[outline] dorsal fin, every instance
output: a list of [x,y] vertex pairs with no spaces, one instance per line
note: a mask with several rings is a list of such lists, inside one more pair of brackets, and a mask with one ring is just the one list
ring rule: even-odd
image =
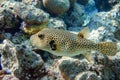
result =
[[83,38],[88,38],[89,37],[89,33],[90,31],[88,27],[85,27],[85,28],[81,30],[78,34],[78,37]]

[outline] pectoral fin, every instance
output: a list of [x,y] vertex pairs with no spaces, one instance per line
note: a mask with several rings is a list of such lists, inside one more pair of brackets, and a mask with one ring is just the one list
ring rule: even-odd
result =
[[78,37],[83,38],[88,38],[89,37],[89,33],[90,31],[88,27],[85,27],[85,28],[81,30],[78,34]]

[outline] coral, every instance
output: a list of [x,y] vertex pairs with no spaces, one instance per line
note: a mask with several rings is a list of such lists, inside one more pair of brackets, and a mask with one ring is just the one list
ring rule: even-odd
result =
[[[14,13],[16,13],[16,15],[18,15],[22,20],[23,21],[27,23],[27,25],[35,25],[36,24],[37,25],[41,25],[45,23],[49,20],[49,14],[44,12],[42,9],[39,9],[31,5],[26,4],[21,2],[13,2],[15,3],[9,1],[2,3],[3,6],[1,7],[6,8],[10,9],[8,10]],[[23,26],[23,28],[26,27],[26,26]],[[27,26],[28,27],[30,26]]]
[[14,76],[13,76],[8,72],[10,71],[4,70],[0,70],[0,80],[20,80]]
[[77,0],[70,0],[70,8],[74,8],[74,6]]
[[77,0],[78,3],[82,5],[86,5],[87,4],[89,0]]
[[[25,40],[26,42],[29,37],[29,35],[25,35],[24,33],[20,32],[16,32],[14,35],[9,38],[5,38],[5,39],[9,39],[10,40],[15,44],[22,44]],[[27,43],[27,45],[28,45],[28,44]]]
[[47,25],[46,27],[47,23],[48,22],[40,24],[37,24],[33,25],[35,24],[30,25],[25,22],[22,22],[21,25],[20,29],[24,31],[26,33],[31,35],[36,33],[43,29],[43,28],[47,28]]
[[0,70],[0,80],[6,75],[8,74],[7,71],[3,70]]
[[103,26],[101,26],[96,29],[91,31],[90,35],[92,36],[89,36],[89,39],[93,41],[99,43],[97,42],[106,41],[110,41],[115,40],[114,37],[113,33],[115,30],[115,28],[113,27],[111,27],[107,29]]
[[14,30],[16,29],[17,32],[18,30],[19,29],[21,20],[20,19],[17,15],[12,13],[12,12],[5,8],[1,7],[0,10],[0,30],[4,30],[8,32],[12,32],[10,33],[15,32]]
[[[25,32],[29,34],[33,34],[42,29],[46,26],[43,25],[47,23],[45,22],[48,22],[49,18],[49,14],[44,12],[42,9],[39,9],[31,5],[27,4],[27,7],[25,3],[19,2],[13,2],[15,3],[8,1],[1,4],[4,5],[1,7],[6,8],[9,10],[9,11],[13,13],[14,14],[8,15],[9,17],[7,17],[7,18],[11,17],[11,15],[14,15],[15,14],[21,18],[21,22],[19,21],[21,23],[19,24],[17,23],[19,25],[15,25],[16,23],[12,24],[19,28]],[[11,20],[7,20],[9,21],[12,23],[14,22],[12,22],[13,20],[9,19]],[[4,25],[3,23],[5,23],[5,21],[0,23]],[[13,19],[15,17],[11,18]],[[18,21],[18,20],[14,20],[16,21]],[[10,24],[9,22],[9,24],[8,27]],[[4,19],[6,20],[8,19]]]
[[8,40],[4,40],[4,43],[2,49],[2,64],[4,69],[8,69],[12,71],[12,75],[13,73],[17,78],[27,80],[25,79],[30,80],[40,78],[46,74],[46,70],[45,69],[43,60],[42,60],[40,55],[37,54],[29,49],[28,49],[23,45],[15,45]]
[[118,25],[120,25],[119,23],[120,21],[120,14],[119,16],[120,12],[120,3],[118,4],[116,4],[111,11],[108,12],[108,14],[110,18],[110,19],[114,20],[115,23],[113,24],[117,24],[114,26],[119,27]]
[[4,40],[2,39],[6,38],[4,36],[4,34],[1,30],[0,35],[0,42]]
[[11,75],[6,75],[0,80],[19,80],[19,79]]
[[62,19],[56,18],[50,18],[46,26],[49,28],[61,29],[66,30],[67,25],[65,23]]
[[42,8],[42,1],[40,0],[23,0],[21,1],[27,4],[33,5],[38,8]]
[[100,80],[96,73],[95,72],[85,71],[87,72],[83,72],[79,74],[75,77],[75,80]]
[[114,38],[114,34],[119,28],[119,24],[120,26],[119,21],[120,23],[119,18],[120,16],[118,15],[120,11],[119,12],[119,7],[120,7],[118,3],[115,7],[114,5],[114,7],[111,11],[107,12],[100,12],[91,17],[91,19],[89,23],[86,25],[90,27],[89,28],[93,29],[92,30],[90,34],[91,35],[90,38],[91,39],[96,42],[105,41],[116,41],[115,36]]
[[[74,7],[72,11],[72,12],[69,13],[65,15],[67,17],[63,17],[63,19],[67,25],[68,26],[68,30],[69,30],[79,31],[80,29],[80,25],[81,27],[84,23],[85,18],[86,20],[86,16],[84,6],[80,5],[76,3],[75,3]],[[74,30],[74,29],[75,29],[76,30]]]
[[61,29],[66,30],[66,25],[62,19],[55,18],[51,18],[48,20],[49,21],[45,23],[40,25],[31,25],[33,26],[28,25],[24,22],[23,21],[21,26],[24,32],[31,35],[36,33],[43,29],[44,28],[50,28]]
[[89,63],[82,59],[82,60],[72,58],[66,57],[64,57],[59,60],[58,60],[57,64],[58,63],[57,65],[62,76],[65,80],[84,80],[88,79],[93,80],[111,80],[109,79],[113,80],[115,79],[119,80],[120,79],[119,74],[120,74],[119,69],[120,71],[120,66],[119,61],[120,63],[120,56],[118,52],[115,56],[108,57],[102,56],[104,55],[99,55],[98,58],[97,64],[93,64]]
[[50,13],[58,15],[63,13],[69,10],[70,6],[70,4],[69,0],[43,0],[43,4],[44,6]]
[[[17,65],[18,67],[18,61],[16,57],[14,56],[16,56],[14,46],[14,44],[8,40],[5,40],[4,43],[5,43],[2,47],[2,59],[1,57],[2,61],[2,67],[4,67],[4,69],[12,68],[9,70],[14,71],[15,71],[16,67]],[[7,51],[6,52],[6,50],[7,50]],[[8,57],[9,57],[9,58],[8,59]]]
[[[56,56],[44,51],[36,49],[36,47],[32,46],[29,40],[31,34],[34,34],[44,28],[51,28],[67,30],[73,32],[77,34],[83,27],[89,27],[90,31],[90,35],[88,39],[89,39],[95,42],[110,41],[115,42],[120,42],[120,7],[120,0],[0,0],[0,80],[120,80],[120,52],[119,52],[114,56],[109,56],[103,55],[93,51],[88,53],[93,58],[95,63],[94,64],[87,61],[83,56],[79,55],[72,57],[73,58],[68,57],[64,57]],[[120,43],[117,44],[118,48],[120,45]]]
[[0,4],[4,1],[8,1],[6,0],[0,0]]
[[[119,73],[120,68],[119,65],[120,67],[119,61],[120,63],[120,53],[119,55],[120,52],[119,52],[114,56],[107,56],[109,57],[103,56],[98,56],[98,64],[100,65],[101,63],[102,66],[100,70],[98,71],[100,76],[102,76],[102,79],[107,80],[111,80],[109,79],[113,80],[117,79],[118,80],[120,79],[120,75],[119,77],[120,71]],[[97,65],[96,68],[98,68]]]
[[67,57],[63,57],[63,58],[59,60],[59,65],[58,66],[61,74],[65,80],[74,80],[75,77],[78,73],[83,72],[89,69],[87,62],[78,60],[79,59],[75,59]]
[[40,25],[30,25],[32,26],[28,25],[26,24],[28,23],[22,22],[21,28],[22,26],[22,30],[26,33],[31,35],[36,33],[43,29],[44,28],[50,28],[61,29],[66,30],[66,25],[62,19],[52,18],[51,17],[48,21],[48,22],[45,23]]
[[[95,2],[96,6],[99,11],[107,11],[111,10],[114,5],[120,2],[118,1],[120,0],[95,0]],[[106,6],[107,4],[107,8]]]
[[114,33],[115,38],[119,40],[120,40],[120,29],[117,29]]

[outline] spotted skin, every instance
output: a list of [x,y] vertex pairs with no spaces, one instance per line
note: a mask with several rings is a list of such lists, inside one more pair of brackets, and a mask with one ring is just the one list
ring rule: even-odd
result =
[[[83,34],[82,36],[68,32],[63,30],[49,29],[44,29],[39,32],[31,36],[30,40],[32,44],[40,49],[47,51],[55,55],[60,56],[73,56],[81,54],[83,54],[83,55],[89,51],[93,50],[98,51],[101,53],[108,55],[115,55],[117,51],[116,43],[112,42],[104,42],[98,43],[98,44],[91,41],[85,38],[84,38]],[[44,35],[44,38],[39,36],[40,35]],[[54,41],[51,43],[49,42]]]

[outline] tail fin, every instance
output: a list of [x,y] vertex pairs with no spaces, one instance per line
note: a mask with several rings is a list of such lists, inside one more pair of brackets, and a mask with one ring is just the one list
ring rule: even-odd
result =
[[114,42],[101,42],[97,44],[97,51],[98,51],[103,54],[105,54],[111,56],[115,55],[117,52],[117,44]]

